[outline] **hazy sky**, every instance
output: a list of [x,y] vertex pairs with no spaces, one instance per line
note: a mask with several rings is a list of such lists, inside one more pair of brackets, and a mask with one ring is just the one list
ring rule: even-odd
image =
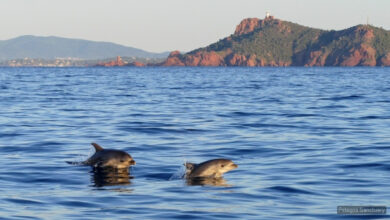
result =
[[277,18],[294,22],[308,26],[326,29],[341,29],[366,22],[368,16],[371,24],[390,30],[390,0],[251,0],[0,0],[0,39],[3,40],[23,35],[56,36],[113,42],[154,52],[170,51],[175,50],[188,51],[212,43],[233,33],[236,26],[243,18],[252,17],[263,18],[267,10]]

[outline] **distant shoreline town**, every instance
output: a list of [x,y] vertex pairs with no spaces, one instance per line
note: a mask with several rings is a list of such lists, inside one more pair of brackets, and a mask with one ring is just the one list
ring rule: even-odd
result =
[[[343,30],[324,30],[307,27],[294,23],[277,19],[267,13],[265,19],[251,18],[244,19],[236,28],[233,34],[206,47],[197,49],[183,54],[178,51],[159,53],[152,53],[135,48],[127,47],[111,43],[52,37],[23,36],[6,42],[0,40],[0,62],[0,66],[21,67],[25,66],[48,67],[99,67],[133,66],[137,67],[152,66],[245,66],[252,67],[323,66],[390,66],[390,31],[367,24],[354,26]],[[14,59],[15,57],[37,57],[31,58]],[[69,57],[67,58],[54,58],[56,57]]]
[[77,58],[71,58],[73,57],[65,58],[46,59],[36,58],[32,58],[14,59],[0,62],[0,67],[60,67],[110,67],[129,66],[142,67],[146,66],[146,62],[149,65],[160,63],[164,61],[163,57],[159,59],[155,58],[153,59],[147,58],[125,57],[118,56],[115,58],[111,58],[100,60],[85,60]]

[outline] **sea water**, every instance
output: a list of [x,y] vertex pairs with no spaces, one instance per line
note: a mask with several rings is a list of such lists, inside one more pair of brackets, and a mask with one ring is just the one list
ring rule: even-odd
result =
[[[262,219],[332,219],[345,217],[335,214],[339,205],[390,205],[390,68],[0,68],[0,219]],[[101,176],[87,166],[70,165],[65,161],[82,161],[94,153],[91,142],[96,142],[106,148],[123,150],[131,154],[137,163],[128,173]],[[185,162],[199,163],[213,158],[229,158],[240,167],[225,174],[222,181],[194,184],[183,178]]]

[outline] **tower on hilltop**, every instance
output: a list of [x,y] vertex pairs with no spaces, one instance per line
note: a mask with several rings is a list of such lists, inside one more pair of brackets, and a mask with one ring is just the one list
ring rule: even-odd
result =
[[274,19],[274,16],[270,15],[270,13],[268,12],[266,12],[265,20],[269,19],[270,20]]

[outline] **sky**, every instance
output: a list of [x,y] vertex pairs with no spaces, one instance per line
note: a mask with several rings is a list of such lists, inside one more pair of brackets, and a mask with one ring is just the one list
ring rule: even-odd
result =
[[142,49],[152,52],[160,52],[178,50],[185,52],[208,45],[232,34],[242,19],[250,17],[264,18],[267,11],[277,18],[312,27],[330,30],[339,30],[359,24],[365,24],[368,18],[370,24],[390,30],[390,0],[250,0],[0,0],[0,41],[23,35],[52,36],[111,42]]

